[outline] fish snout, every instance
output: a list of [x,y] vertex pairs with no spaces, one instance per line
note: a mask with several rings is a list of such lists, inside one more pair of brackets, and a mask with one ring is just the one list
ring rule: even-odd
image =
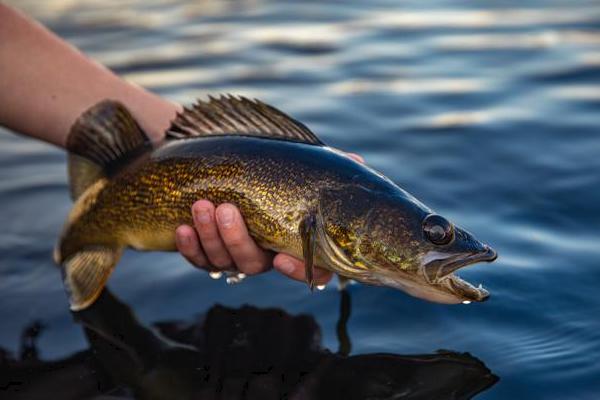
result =
[[491,262],[495,261],[498,257],[498,255],[497,251],[493,249],[493,248],[486,244],[483,245],[483,250],[481,254],[481,260],[479,261],[487,262]]

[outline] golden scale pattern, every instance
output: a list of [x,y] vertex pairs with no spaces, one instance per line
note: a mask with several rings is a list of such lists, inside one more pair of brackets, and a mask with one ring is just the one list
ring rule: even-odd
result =
[[[225,160],[221,157],[170,158],[142,163],[136,168],[127,169],[110,181],[88,205],[88,209],[70,229],[69,249],[63,249],[63,256],[88,244],[110,244],[116,239],[116,245],[166,250],[174,250],[174,231],[178,225],[192,223],[191,206],[196,200],[203,198],[218,204],[229,202],[238,206],[252,235],[262,247],[276,251],[283,251],[302,257],[302,251],[298,228],[308,211],[316,208],[317,194],[320,187],[334,187],[340,183],[333,174],[315,176],[315,172],[292,160],[283,163],[281,158],[238,156],[233,155]],[[337,234],[346,236],[350,232],[341,230]],[[353,239],[339,239],[349,244]]]

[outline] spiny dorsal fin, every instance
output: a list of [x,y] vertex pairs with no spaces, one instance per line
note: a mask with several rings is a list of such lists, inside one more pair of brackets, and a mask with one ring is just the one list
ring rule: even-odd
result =
[[210,97],[208,102],[199,100],[191,107],[186,107],[183,112],[178,114],[167,133],[167,139],[180,139],[205,136],[223,136],[232,135],[251,136],[280,139],[318,145],[324,145],[320,139],[303,124],[271,106],[256,100],[250,100],[246,98],[228,95],[217,98]]
[[139,126],[127,108],[120,103],[112,100],[104,100],[90,108],[81,115],[74,124],[67,139],[67,149],[69,153],[69,173],[72,198],[75,199],[97,180],[106,175],[110,176],[139,155],[152,148],[151,142]]

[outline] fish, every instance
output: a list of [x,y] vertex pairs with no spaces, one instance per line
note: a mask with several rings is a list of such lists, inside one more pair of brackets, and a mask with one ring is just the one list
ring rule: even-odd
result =
[[432,210],[379,172],[324,144],[308,127],[279,110],[258,100],[228,94],[198,101],[176,114],[161,143],[152,143],[128,109],[117,101],[106,99],[86,110],[74,123],[67,138],[69,185],[74,204],[66,220],[54,253],[54,260],[60,267],[71,310],[78,311],[87,308],[97,299],[125,248],[143,251],[176,251],[175,230],[180,224],[192,224],[191,205],[199,199],[207,199],[216,204],[231,203],[238,207],[254,240],[264,249],[288,254],[304,260],[307,285],[314,288],[314,270],[317,266],[336,273],[342,281],[354,280],[365,284],[397,288],[413,296],[433,302],[452,304],[485,301],[490,293],[481,286],[476,287],[458,276],[455,271],[475,263],[495,261],[496,251]]

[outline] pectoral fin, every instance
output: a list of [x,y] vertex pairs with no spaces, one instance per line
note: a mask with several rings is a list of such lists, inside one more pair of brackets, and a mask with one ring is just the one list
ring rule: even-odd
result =
[[314,280],[314,261],[316,253],[316,219],[315,215],[311,213],[304,218],[300,224],[300,235],[302,239],[303,255],[305,266],[306,281],[312,291],[315,285]]
[[121,254],[121,250],[112,248],[98,246],[96,247],[83,249],[67,259],[63,264],[63,280],[69,299],[71,311],[78,311],[89,307],[99,296],[115,266]]

